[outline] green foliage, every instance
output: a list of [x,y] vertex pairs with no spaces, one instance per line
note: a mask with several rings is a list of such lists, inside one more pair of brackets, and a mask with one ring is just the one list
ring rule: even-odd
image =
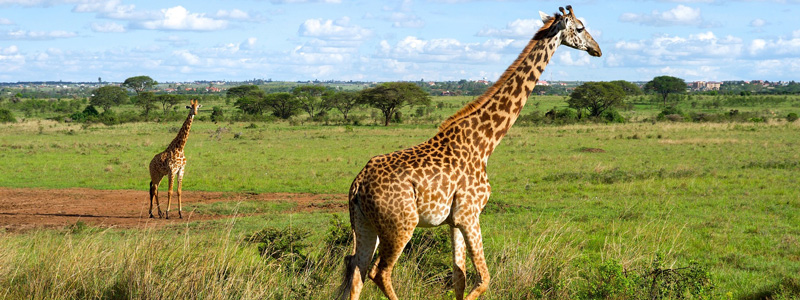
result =
[[292,90],[292,94],[297,98],[300,108],[309,114],[309,117],[313,119],[323,115],[333,107],[330,102],[331,98],[328,96],[324,97],[323,95],[331,93],[334,91],[328,90],[325,86],[315,85],[305,85],[303,86],[298,86]]
[[352,110],[360,105],[358,96],[358,92],[352,91],[339,91],[337,92],[324,94],[323,97],[327,98],[326,101],[329,102],[332,107],[337,109],[342,115],[345,121],[349,121],[348,115]]
[[626,270],[616,260],[605,260],[596,266],[596,271],[583,274],[587,285],[578,293],[578,298],[583,299],[710,299],[714,286],[709,272],[696,262],[690,262],[688,267],[674,268],[664,268],[661,255],[657,254],[648,268],[638,272],[634,270]]
[[116,106],[127,102],[129,98],[126,91],[122,88],[117,86],[104,86],[93,90],[92,95],[90,99],[90,104],[95,106],[99,106],[106,110],[110,109],[112,106]]
[[170,109],[181,102],[184,98],[178,95],[164,94],[162,94],[157,96],[155,100],[161,103],[162,105],[163,112],[166,114]]
[[[253,89],[247,89],[246,93],[240,96],[234,105],[245,113],[253,115],[262,115],[267,106],[265,99],[267,95],[264,91],[257,88]],[[229,94],[230,96],[230,89]]]
[[159,83],[154,80],[148,76],[141,75],[143,76],[136,76],[128,78],[122,83],[122,86],[132,89],[136,92],[137,95],[141,95],[141,93],[157,85]]
[[352,245],[353,241],[353,237],[352,230],[348,222],[346,222],[340,218],[338,214],[331,214],[331,218],[329,220],[329,226],[324,241],[326,246],[330,249],[334,250],[334,253],[343,253],[349,250],[348,247]]
[[0,109],[0,123],[11,123],[16,122],[16,119],[10,110],[6,109]]
[[786,120],[789,122],[793,122],[797,120],[798,120],[798,114],[793,112],[787,115]]
[[136,97],[132,99],[133,104],[140,107],[143,109],[143,115],[148,116],[151,110],[155,109],[155,102],[157,98],[152,92],[140,92]]
[[239,86],[233,87],[229,89],[226,93],[227,97],[230,98],[240,98],[244,97],[249,94],[257,91],[261,89],[258,86],[254,85],[241,85]]
[[210,116],[212,122],[221,122],[225,120],[224,112],[222,108],[218,106],[215,106],[212,108],[212,112]]
[[312,234],[306,229],[292,227],[281,229],[268,227],[246,237],[246,241],[257,244],[257,248],[259,253],[262,257],[276,259],[274,260],[292,259],[296,258],[305,259],[306,255],[303,252],[304,249],[311,246],[304,241]]
[[599,117],[605,111],[612,108],[620,106],[626,94],[624,90],[619,85],[607,82],[586,82],[574,90],[567,101],[569,107],[580,110],[585,109],[589,110],[590,116],[595,117]]
[[653,79],[645,84],[644,89],[650,91],[656,92],[662,96],[665,107],[666,106],[667,98],[671,93],[684,93],[687,88],[686,82],[682,79],[670,76],[658,76]]
[[301,104],[298,98],[291,94],[286,92],[281,92],[277,93],[273,93],[266,96],[264,100],[264,104],[272,109],[273,115],[279,118],[284,119],[288,119],[296,115],[300,110]]
[[359,96],[360,102],[381,110],[384,117],[384,125],[388,126],[392,117],[396,117],[396,114],[402,107],[410,105],[426,105],[430,103],[430,96],[416,84],[409,82],[387,82],[374,87],[362,90]]
[[639,86],[633,83],[627,81],[621,80],[617,80],[613,81],[608,82],[610,83],[619,86],[624,92],[626,96],[636,96],[641,95],[644,93],[643,92]]
[[627,122],[626,118],[621,115],[617,110],[613,109],[607,109],[600,114],[599,118],[605,122],[610,123],[623,123]]

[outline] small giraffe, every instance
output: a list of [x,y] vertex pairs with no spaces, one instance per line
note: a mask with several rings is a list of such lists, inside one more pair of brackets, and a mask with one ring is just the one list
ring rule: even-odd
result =
[[164,176],[168,176],[169,184],[167,209],[165,215],[168,220],[173,190],[173,181],[177,174],[177,195],[179,207],[179,218],[182,218],[182,206],[181,201],[182,181],[186,164],[186,159],[184,155],[184,149],[194,117],[202,105],[198,104],[197,100],[192,100],[189,106],[185,107],[191,110],[175,138],[170,144],[166,150],[154,156],[150,163],[149,168],[151,180],[150,185],[150,201],[149,218],[155,218],[152,212],[154,199],[156,203],[159,218],[163,217],[158,197],[158,187]]
[[[567,6],[568,14],[563,7],[552,16],[539,12],[544,24],[533,37],[519,56],[502,75],[482,96],[468,104],[442,123],[434,137],[417,146],[372,158],[355,178],[349,190],[349,214],[355,243],[353,254],[346,257],[345,279],[339,291],[342,299],[358,299],[366,277],[371,278],[389,299],[398,299],[391,284],[391,271],[416,227],[431,227],[449,224],[454,260],[453,277],[456,299],[463,299],[465,287],[465,256],[468,252],[480,277],[478,282],[465,299],[475,299],[487,290],[490,276],[484,256],[479,216],[488,200],[491,190],[485,169],[489,157],[518,117],[536,83],[559,45],[563,45],[588,52],[592,56],[601,57],[600,48],[585,28],[582,22],[575,17],[571,6]],[[370,266],[376,247],[379,255],[375,263]]]

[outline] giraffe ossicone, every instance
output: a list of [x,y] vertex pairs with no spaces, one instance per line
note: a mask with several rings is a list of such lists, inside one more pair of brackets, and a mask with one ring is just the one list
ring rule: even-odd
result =
[[[195,100],[191,100],[190,105],[185,107],[190,110],[188,115],[177,135],[168,146],[166,150],[154,156],[149,165],[149,169],[151,180],[149,187],[149,198],[150,202],[149,217],[154,219],[153,210],[153,203],[155,200],[159,219],[163,216],[168,220],[172,197],[174,180],[177,176],[177,193],[179,214],[179,218],[182,218],[182,205],[181,200],[182,184],[186,163],[186,158],[184,154],[184,149],[194,117],[202,106]],[[164,176],[167,176],[169,186],[166,212],[162,214],[158,196],[158,187]]]
[[[563,45],[584,51],[593,56],[601,56],[601,50],[579,19],[575,18],[571,5],[565,10],[560,8],[561,14],[543,15],[543,24],[517,58],[494,84],[480,97],[468,104],[442,123],[434,137],[417,146],[372,158],[355,178],[349,190],[349,213],[355,243],[353,253],[345,258],[346,268],[344,282],[340,288],[341,299],[358,299],[366,277],[371,278],[389,299],[397,299],[391,280],[392,269],[416,227],[428,227],[446,224],[450,227],[454,264],[453,278],[456,298],[463,299],[466,282],[466,254],[468,253],[479,275],[478,283],[465,298],[474,300],[487,290],[490,278],[484,255],[479,216],[488,200],[491,190],[485,168],[489,157],[518,117],[536,83],[559,45]],[[379,256],[376,262],[371,261],[377,248]]]

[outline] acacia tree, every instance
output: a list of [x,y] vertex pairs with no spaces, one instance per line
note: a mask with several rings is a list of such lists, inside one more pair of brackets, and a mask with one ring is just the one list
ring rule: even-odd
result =
[[256,87],[255,89],[250,89],[243,95],[238,99],[234,105],[240,109],[247,114],[262,115],[265,108],[266,108],[265,99],[267,95],[264,91]]
[[104,111],[108,111],[111,107],[122,104],[128,101],[128,96],[126,90],[118,86],[109,85],[98,88],[92,91],[92,95],[90,98],[90,104],[96,106],[103,107]]
[[591,116],[595,117],[599,116],[605,111],[610,108],[620,105],[625,96],[624,90],[619,86],[615,84],[607,82],[586,82],[574,90],[567,101],[569,107],[574,108],[579,110],[584,109],[588,109]]
[[327,98],[328,103],[333,107],[337,109],[342,114],[345,121],[349,121],[348,116],[349,112],[360,104],[357,92],[353,91],[342,91],[338,92],[330,93],[323,95],[323,98]]
[[226,94],[228,98],[239,98],[243,97],[249,93],[250,92],[257,90],[259,90],[259,87],[254,85],[242,85],[234,87],[233,87],[229,89],[228,90]]
[[156,98],[155,94],[151,92],[142,92],[141,94],[137,95],[134,102],[136,106],[142,107],[143,111],[143,115],[148,116],[151,110],[156,108],[155,104]]
[[313,118],[326,112],[332,108],[324,96],[328,92],[327,88],[323,86],[309,85],[296,87],[292,91],[292,93],[298,100],[302,109],[308,113],[309,117]]
[[127,78],[122,84],[122,86],[132,89],[136,92],[137,96],[143,92],[153,87],[158,84],[157,82],[148,76],[141,75],[143,76],[138,76]]
[[428,105],[431,100],[429,95],[416,84],[411,82],[387,82],[374,87],[362,90],[359,94],[360,103],[363,103],[378,109],[384,114],[384,125],[388,126],[391,118],[397,111],[403,107],[410,105]]
[[663,97],[664,105],[665,107],[667,98],[670,93],[682,93],[686,91],[687,86],[684,80],[682,79],[670,76],[658,76],[653,79],[645,84],[645,89],[654,91],[660,94]]
[[162,108],[165,114],[174,106],[178,104],[182,100],[180,96],[176,95],[164,94],[157,96],[157,101],[158,101],[162,104]]
[[279,92],[266,95],[264,99],[264,105],[271,107],[275,116],[282,119],[287,119],[297,114],[300,109],[301,105],[297,97],[290,93],[286,92]]
[[642,90],[639,86],[633,83],[623,80],[614,80],[616,81],[611,81],[608,83],[614,84],[620,87],[625,92],[626,96],[635,96],[643,94]]

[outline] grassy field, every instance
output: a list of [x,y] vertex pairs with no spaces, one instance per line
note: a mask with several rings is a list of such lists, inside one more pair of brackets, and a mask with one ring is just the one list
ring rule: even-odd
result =
[[[485,299],[596,299],[649,299],[653,270],[673,270],[679,279],[660,279],[659,292],[664,298],[792,299],[800,295],[800,184],[797,174],[800,169],[800,122],[790,123],[777,119],[766,123],[669,123],[590,124],[559,126],[515,126],[490,158],[487,169],[494,193],[481,219],[492,282]],[[253,211],[260,215],[186,224],[157,230],[98,229],[77,224],[69,228],[0,234],[0,299],[163,299],[186,298],[225,299],[331,299],[339,280],[343,247],[329,240],[338,234],[330,213],[287,214],[289,204],[229,203],[230,207],[195,206],[186,209],[209,210],[233,215]],[[430,121],[388,127],[274,123],[219,123],[195,121],[186,149],[188,163],[183,190],[272,192],[345,193],[351,181],[370,157],[415,145],[435,134],[437,117]],[[146,189],[148,182],[147,163],[174,138],[179,123],[140,123],[84,126],[31,119],[21,123],[0,124],[0,187]],[[402,299],[453,299],[447,278],[449,248],[440,229],[420,230],[416,250],[406,253],[394,273],[397,290]],[[266,228],[307,231],[305,250],[280,258],[261,258],[257,245],[246,238]],[[565,106],[559,97],[533,98],[539,110]],[[438,114],[446,117],[469,99],[448,98]],[[381,293],[369,282],[363,299],[381,299]],[[794,109],[792,98],[778,105],[776,116]],[[658,108],[636,109],[642,118],[658,113]],[[711,111],[727,111],[730,107],[706,108]],[[694,285],[677,282],[680,278],[699,283]],[[745,106],[741,109],[761,110],[765,108]]]

